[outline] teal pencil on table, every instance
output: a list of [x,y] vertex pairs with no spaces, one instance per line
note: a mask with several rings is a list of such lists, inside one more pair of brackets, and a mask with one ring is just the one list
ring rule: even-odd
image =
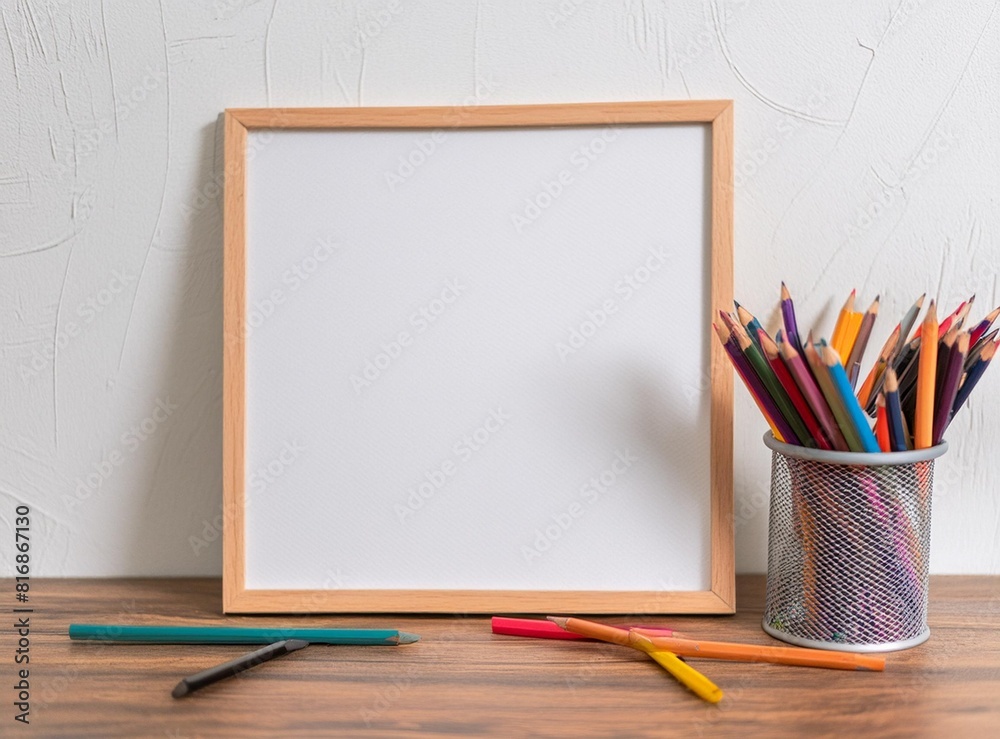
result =
[[86,624],[71,624],[69,628],[69,639],[154,644],[268,644],[290,639],[298,639],[317,644],[396,646],[415,642],[419,639],[417,635],[401,631],[388,629],[296,628],[215,627],[209,626],[129,626]]
[[861,451],[879,453],[881,450],[874,434],[868,424],[867,419],[854,394],[854,390],[842,365],[838,353],[831,347],[825,344],[822,348],[822,359],[828,370],[834,387],[844,405],[848,419],[861,444]]

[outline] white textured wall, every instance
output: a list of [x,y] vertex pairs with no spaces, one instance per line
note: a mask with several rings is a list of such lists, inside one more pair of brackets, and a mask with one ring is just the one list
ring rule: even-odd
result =
[[[215,528],[221,498],[221,110],[233,106],[314,106],[483,104],[730,97],[736,99],[736,286],[740,300],[772,321],[779,278],[790,282],[802,320],[815,319],[829,332],[833,311],[853,285],[866,303],[881,292],[885,318],[872,341],[877,345],[914,296],[926,290],[951,306],[975,290],[979,315],[999,302],[996,270],[1000,253],[1000,119],[998,105],[1000,19],[993,3],[902,0],[845,3],[739,2],[482,2],[393,0],[359,3],[217,0],[213,2],[3,2],[0,44],[0,448],[0,515],[6,531],[18,501],[32,504],[35,575],[219,574],[222,556]],[[949,437],[954,449],[940,464],[934,515],[933,569],[938,572],[1000,572],[1000,498],[995,481],[1000,377],[988,377]],[[758,438],[765,427],[742,388],[737,393],[736,450],[738,566],[741,571],[765,570],[768,457]],[[10,564],[12,538],[0,532],[4,562]],[[190,537],[214,539],[196,552]]]

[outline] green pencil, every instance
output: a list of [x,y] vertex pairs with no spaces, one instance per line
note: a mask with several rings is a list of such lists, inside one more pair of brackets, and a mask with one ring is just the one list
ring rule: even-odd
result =
[[815,447],[816,444],[781,383],[767,362],[757,345],[751,342],[745,330],[737,329],[737,339],[741,349],[774,401],[779,410],[792,429],[802,446]]
[[131,626],[80,624],[70,624],[69,629],[70,639],[155,644],[268,644],[289,639],[298,639],[317,644],[366,645],[394,646],[416,642],[420,636],[398,630],[380,629],[251,628],[199,626]]

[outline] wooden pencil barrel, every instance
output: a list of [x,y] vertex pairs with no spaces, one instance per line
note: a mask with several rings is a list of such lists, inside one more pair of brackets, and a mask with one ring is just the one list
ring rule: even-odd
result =
[[856,652],[889,651],[914,647],[929,638],[927,615],[932,496],[934,460],[948,450],[946,441],[928,449],[889,453],[854,453],[816,450],[777,442],[769,432],[763,439],[772,452],[767,591],[763,627],[771,636],[796,645]]

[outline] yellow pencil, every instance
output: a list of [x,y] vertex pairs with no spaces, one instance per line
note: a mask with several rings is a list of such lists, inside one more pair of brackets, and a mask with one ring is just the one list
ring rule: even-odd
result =
[[856,334],[858,326],[860,326],[860,317],[858,320],[858,324],[854,329],[853,333],[850,333],[850,328],[855,319],[854,305],[856,296],[856,290],[852,290],[840,312],[831,339],[830,344],[837,352],[841,359],[842,363],[846,360],[849,352],[845,352],[845,346],[849,332],[852,337]]
[[723,697],[722,690],[703,674],[679,658],[673,653],[656,647],[646,635],[630,632],[630,645],[646,653],[659,664],[679,682],[705,701],[712,703],[718,703]]
[[637,634],[605,624],[574,618],[548,616],[548,620],[569,631],[604,641],[634,648],[646,653],[663,667],[683,685],[708,702],[717,703],[722,697],[722,691],[697,670],[683,662],[673,653],[661,647],[657,647],[646,634]]
[[933,444],[933,427],[935,408],[935,392],[939,331],[939,327],[934,300],[932,300],[921,329],[921,343],[918,369],[914,423],[914,449],[930,448]]

